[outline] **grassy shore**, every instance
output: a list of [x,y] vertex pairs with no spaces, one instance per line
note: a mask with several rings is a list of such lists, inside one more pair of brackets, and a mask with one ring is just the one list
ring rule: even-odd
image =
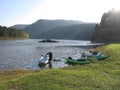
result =
[[87,65],[79,65],[71,66],[60,69],[54,69],[37,71],[33,71],[29,70],[30,71],[25,70],[7,71],[1,71],[0,74],[0,90],[120,90],[120,44],[112,44],[100,47],[99,47],[94,50],[99,51],[111,56],[107,59],[102,61],[95,60],[91,63]]

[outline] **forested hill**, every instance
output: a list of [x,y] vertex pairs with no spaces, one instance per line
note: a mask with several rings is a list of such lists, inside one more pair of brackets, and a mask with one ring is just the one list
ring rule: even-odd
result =
[[109,42],[107,43],[114,42],[120,42],[120,11],[119,11],[112,10],[108,12],[103,14],[100,24],[97,24],[96,26],[95,33],[94,33],[92,38],[92,42]]
[[94,31],[95,25],[96,24],[76,24],[72,25],[68,25],[57,27],[53,29],[46,32],[42,33],[35,37],[38,38],[52,38],[55,39],[53,38],[58,39],[67,39],[82,40],[90,40]]
[[9,27],[12,28],[19,29],[23,29],[29,25],[27,24],[16,24],[16,25]]
[[53,31],[51,30],[57,27],[68,25],[75,24],[84,23],[79,21],[65,20],[47,20],[41,19],[39,20],[25,28],[23,29],[30,34],[30,38],[40,38],[37,36],[44,34],[42,33],[49,31]]
[[[85,39],[90,40],[91,38],[91,32],[93,32],[95,27],[95,24],[91,24],[82,22],[81,21],[65,20],[47,20],[41,19],[32,24],[24,28],[24,30],[30,34],[30,38],[39,39],[47,38],[60,39],[72,39],[87,40]],[[90,35],[89,33],[90,31]]]
[[0,26],[0,39],[25,39],[29,38],[29,34],[22,30],[20,30],[12,28],[8,28],[4,26]]

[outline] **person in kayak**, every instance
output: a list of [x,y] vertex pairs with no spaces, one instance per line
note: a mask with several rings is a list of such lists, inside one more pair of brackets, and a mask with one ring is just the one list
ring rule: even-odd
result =
[[86,53],[81,53],[81,58],[87,58],[87,57]]
[[102,55],[101,52],[96,52],[98,51],[92,52],[94,51],[89,51],[89,55],[94,56],[101,56]]

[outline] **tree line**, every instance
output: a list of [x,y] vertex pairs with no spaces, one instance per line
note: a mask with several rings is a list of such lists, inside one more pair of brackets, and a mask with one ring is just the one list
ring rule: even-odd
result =
[[29,34],[22,30],[11,28],[9,28],[5,26],[0,26],[0,38],[29,38]]
[[106,13],[104,13],[101,19],[101,20],[100,24],[96,24],[95,32],[94,33],[92,38],[92,42],[106,42],[104,43],[108,42],[106,43],[116,42],[114,43],[120,42],[120,38],[119,40],[120,36],[120,11],[115,11],[114,9]]
[[120,28],[120,11],[117,11],[113,9],[112,10],[108,12],[103,14],[100,25],[101,28]]

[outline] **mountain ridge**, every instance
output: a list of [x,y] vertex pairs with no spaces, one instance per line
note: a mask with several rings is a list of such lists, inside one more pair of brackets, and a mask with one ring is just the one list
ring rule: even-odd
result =
[[[83,24],[84,28],[88,26],[88,24],[92,26],[93,28],[92,27],[91,32],[93,32],[95,27],[94,25],[95,25],[94,23],[90,24],[92,23],[86,23],[81,21],[71,20],[65,20],[61,19],[53,20],[48,20],[40,19],[30,25],[24,28],[25,31],[29,33],[31,38],[36,39],[52,38],[55,39],[80,39],[80,37],[78,38],[76,37],[80,35],[74,36],[76,35],[74,31],[75,27],[76,24],[77,26],[79,26],[77,25],[82,26],[80,27],[76,30],[78,33],[78,34],[83,32],[81,30],[80,28],[82,27]],[[85,35],[83,39],[86,40],[86,37],[90,37],[87,39],[90,40],[91,38],[91,34],[87,36],[86,35],[87,32],[85,32],[83,31]],[[72,34],[72,30],[74,33],[75,34]],[[79,32],[77,31],[81,31],[81,32]],[[74,28],[71,27],[73,26]],[[88,29],[90,28],[85,28]],[[73,29],[70,29],[71,28]],[[58,29],[60,30],[57,30]]]
[[12,26],[9,27],[12,28],[19,29],[23,29],[29,25],[30,24],[16,24]]
[[[95,29],[95,23],[89,23],[81,21],[73,20],[66,20],[62,19],[50,20],[44,19],[40,19],[35,22],[26,26],[24,25],[22,25],[26,27],[22,28],[22,29],[28,33],[29,33],[31,39],[44,39],[48,38],[55,39],[70,39],[77,40],[75,39],[80,40],[90,40]],[[21,27],[18,25],[13,25],[16,26],[17,28]]]

